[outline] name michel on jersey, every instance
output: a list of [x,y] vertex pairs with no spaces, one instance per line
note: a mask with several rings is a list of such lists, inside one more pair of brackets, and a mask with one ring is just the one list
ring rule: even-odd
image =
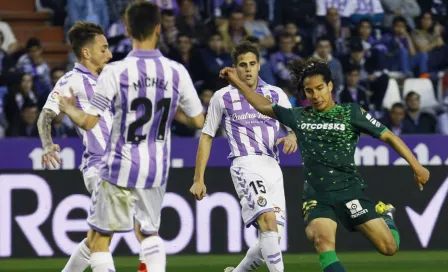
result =
[[345,124],[335,123],[325,123],[321,124],[307,123],[303,123],[299,125],[300,129],[315,130],[335,130],[344,131],[346,127]]
[[267,120],[271,118],[258,112],[254,113],[250,113],[246,112],[241,114],[233,113],[231,116],[232,120],[235,121],[251,119],[262,119]]
[[132,83],[135,90],[137,91],[142,87],[154,87],[158,88],[163,89],[166,91],[168,86],[168,81],[157,79],[159,78],[150,78],[148,77]]

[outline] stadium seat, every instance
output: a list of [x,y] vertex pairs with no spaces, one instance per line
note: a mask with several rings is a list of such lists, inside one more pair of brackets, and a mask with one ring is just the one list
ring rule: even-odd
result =
[[421,108],[433,108],[439,105],[435,95],[434,87],[430,79],[412,78],[410,79],[406,79],[404,83],[403,97],[404,99],[409,92],[413,91],[419,94],[421,98]]
[[396,80],[391,78],[388,83],[388,87],[386,91],[385,95],[383,99],[382,106],[387,109],[390,109],[394,103],[401,102],[402,100],[399,87],[397,82]]

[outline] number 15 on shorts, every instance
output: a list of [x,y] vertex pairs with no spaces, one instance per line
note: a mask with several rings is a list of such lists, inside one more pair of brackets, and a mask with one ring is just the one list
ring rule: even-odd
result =
[[251,181],[249,184],[250,187],[252,188],[256,195],[258,195],[260,193],[266,194],[266,189],[264,185],[263,186],[263,181],[259,180],[255,180],[257,181]]

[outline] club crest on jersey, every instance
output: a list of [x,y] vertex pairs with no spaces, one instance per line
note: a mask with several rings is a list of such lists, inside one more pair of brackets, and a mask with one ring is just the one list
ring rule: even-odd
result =
[[264,197],[260,196],[259,197],[257,201],[257,204],[261,207],[265,207],[267,205],[267,201]]

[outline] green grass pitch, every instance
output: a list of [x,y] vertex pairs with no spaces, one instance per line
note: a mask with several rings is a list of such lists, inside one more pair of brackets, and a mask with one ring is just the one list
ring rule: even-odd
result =
[[[392,257],[386,257],[374,252],[346,253],[339,253],[338,255],[348,272],[358,271],[363,272],[437,272],[448,271],[448,250],[446,251],[432,251],[400,252]],[[182,255],[178,256],[168,256],[168,261],[167,272],[203,272],[213,271],[222,272],[225,267],[237,264],[243,255]],[[39,258],[41,259],[0,259],[0,272],[6,272],[31,271],[60,272],[68,259]],[[285,271],[296,272],[321,272],[318,262],[317,254],[284,254],[285,266]],[[115,264],[118,272],[137,272],[137,257],[115,257]],[[268,271],[264,265],[259,271]]]

